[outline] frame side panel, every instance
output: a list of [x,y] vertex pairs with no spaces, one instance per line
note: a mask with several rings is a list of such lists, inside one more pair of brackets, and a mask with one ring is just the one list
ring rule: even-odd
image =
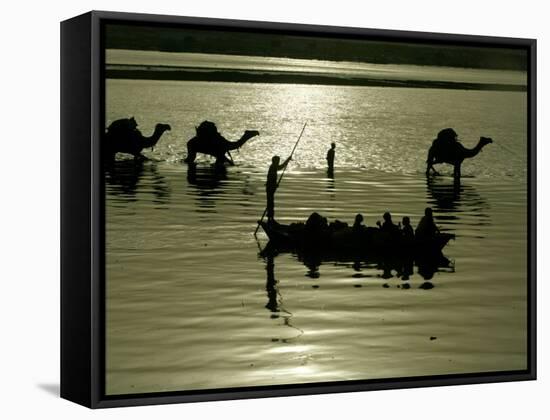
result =
[[91,129],[91,13],[65,21],[61,25],[61,207],[61,397],[86,406],[91,406],[91,230],[91,155],[90,151]]
[[528,227],[528,233],[530,237],[528,245],[528,271],[529,291],[528,296],[529,310],[528,317],[529,321],[530,347],[530,373],[533,380],[537,379],[537,181],[536,177],[537,171],[537,61],[537,41],[533,39],[529,51],[529,61],[530,71],[529,76],[528,125],[528,161],[530,165],[528,179],[528,199],[529,211],[528,218],[529,222]]

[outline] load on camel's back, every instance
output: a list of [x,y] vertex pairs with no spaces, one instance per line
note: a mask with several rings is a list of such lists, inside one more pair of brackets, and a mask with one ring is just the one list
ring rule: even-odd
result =
[[104,145],[105,155],[109,160],[114,160],[116,153],[127,153],[133,155],[135,159],[141,158],[145,158],[141,153],[143,149],[152,148],[156,145],[165,131],[171,130],[170,125],[161,123],[156,124],[153,134],[148,137],[143,136],[134,117],[122,119],[112,122],[107,129],[104,135]]
[[187,143],[187,155],[185,162],[190,164],[194,162],[198,153],[206,154],[215,157],[217,166],[225,163],[234,164],[229,151],[239,148],[252,138],[260,134],[255,130],[246,130],[242,136],[238,141],[233,142],[226,139],[219,133],[215,123],[208,121],[203,121],[196,129],[196,136],[190,139]]

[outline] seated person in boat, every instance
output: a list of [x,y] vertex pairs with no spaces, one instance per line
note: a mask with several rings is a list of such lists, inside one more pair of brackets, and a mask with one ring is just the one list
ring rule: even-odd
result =
[[342,222],[339,220],[335,220],[329,223],[329,230],[334,231],[332,232],[338,231],[349,227],[347,222]]
[[391,215],[389,212],[385,212],[383,216],[384,222],[385,223],[380,224],[380,221],[377,221],[377,224],[383,232],[386,232],[393,235],[398,233],[399,231],[399,227],[393,223]]
[[415,234],[417,239],[423,240],[430,239],[434,238],[437,233],[438,235],[439,230],[434,221],[433,216],[433,210],[429,207],[425,209],[425,214],[417,226]]
[[363,214],[358,214],[355,216],[355,220],[353,226],[353,230],[357,232],[363,231],[366,230],[366,226],[362,224],[364,219],[362,215]]
[[404,216],[402,220],[402,236],[406,243],[412,243],[414,240],[414,231],[410,223],[410,219],[408,216]]
[[327,230],[328,226],[327,219],[316,212],[313,212],[308,218],[305,225],[306,231],[310,233],[317,233],[322,232]]

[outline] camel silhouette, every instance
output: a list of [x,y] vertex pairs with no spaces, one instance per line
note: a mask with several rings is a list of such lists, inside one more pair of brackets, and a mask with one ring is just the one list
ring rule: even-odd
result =
[[161,136],[167,131],[171,130],[170,125],[160,123],[156,125],[153,134],[149,137],[145,137],[137,127],[138,125],[134,117],[126,119],[120,119],[113,122],[107,129],[104,138],[104,145],[106,156],[113,161],[117,152],[126,153],[133,155],[135,159],[140,158],[146,158],[141,153],[144,148],[153,148],[158,142]]
[[[187,143],[187,149],[188,153],[185,162],[188,163],[194,163],[197,153],[201,153],[210,155],[216,158],[216,165],[222,165],[225,163],[234,164],[230,154],[231,150],[238,149],[253,137],[259,135],[259,132],[255,130],[249,130],[245,131],[242,137],[238,141],[232,142],[226,139],[219,133],[215,124],[209,121],[203,121],[196,129],[196,136],[190,139]],[[230,155],[227,158],[226,154]]]
[[484,146],[493,142],[492,138],[484,137],[480,137],[477,145],[473,148],[469,149],[464,146],[458,141],[456,132],[451,127],[440,131],[437,137],[433,142],[428,153],[426,175],[430,175],[430,171],[437,175],[439,174],[432,165],[446,162],[454,166],[454,170],[453,174],[455,179],[460,179],[461,175],[461,165],[465,159],[474,157],[482,150]]

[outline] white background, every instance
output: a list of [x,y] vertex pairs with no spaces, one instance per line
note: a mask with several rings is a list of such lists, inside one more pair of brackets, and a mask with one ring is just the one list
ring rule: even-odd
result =
[[[548,121],[549,23],[544,1],[406,1],[334,1],[325,3],[293,0],[217,0],[170,1],[166,0],[98,1],[69,2],[5,1],[2,6],[0,57],[2,118],[0,204],[0,309],[1,313],[0,370],[0,417],[7,419],[42,417],[60,419],[102,418],[133,419],[157,418],[290,419],[305,416],[316,419],[335,418],[461,419],[482,418],[516,419],[524,417],[548,418],[548,329],[545,321],[549,314],[547,277],[550,270],[543,265],[548,255],[548,188],[544,184],[549,181]],[[92,411],[58,398],[59,368],[59,22],[92,9],[346,26],[538,38],[538,200],[539,270],[538,279],[539,381],[531,382],[384,391],[345,394],[115,409]]]

